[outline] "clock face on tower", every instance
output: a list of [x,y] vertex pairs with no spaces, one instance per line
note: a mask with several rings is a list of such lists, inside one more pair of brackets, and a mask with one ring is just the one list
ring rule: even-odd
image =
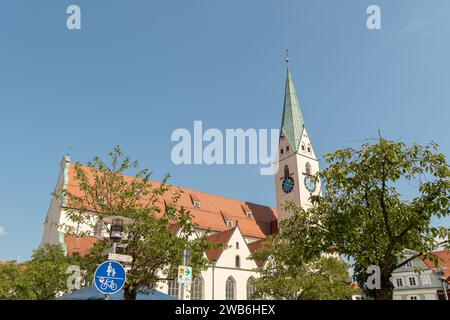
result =
[[304,180],[304,184],[307,190],[312,193],[316,190],[316,184],[313,177],[308,175],[309,176],[306,176]]
[[293,178],[291,177],[285,177],[282,181],[282,190],[286,193],[291,193],[294,188],[295,183]]

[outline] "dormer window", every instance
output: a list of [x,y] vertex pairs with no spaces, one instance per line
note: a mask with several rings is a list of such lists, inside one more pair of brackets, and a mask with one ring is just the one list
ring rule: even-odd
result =
[[194,208],[199,209],[200,209],[201,205],[201,203],[199,197],[193,194],[190,194],[191,200]]
[[241,206],[243,210],[243,211],[247,218],[251,218],[253,217],[253,213],[251,209],[245,204],[242,204]]
[[226,223],[228,228],[233,228],[234,226],[233,221],[231,220],[227,220]]

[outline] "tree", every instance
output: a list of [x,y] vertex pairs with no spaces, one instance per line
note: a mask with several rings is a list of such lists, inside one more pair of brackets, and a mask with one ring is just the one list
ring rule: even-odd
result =
[[323,242],[322,233],[315,229],[314,225],[310,224],[309,214],[300,207],[292,203],[286,203],[287,209],[294,212],[293,216],[280,222],[282,231],[279,235],[267,238],[262,248],[252,255],[258,261],[265,261],[264,265],[260,270],[262,276],[254,281],[256,291],[253,298],[270,298],[292,300],[333,300],[349,298],[355,291],[350,285],[350,276],[348,272],[348,265],[337,256],[327,255],[322,255],[321,247],[317,243]]
[[[130,255],[133,259],[127,274],[127,281],[124,287],[125,299],[135,299],[138,292],[147,293],[153,290],[159,281],[175,279],[176,269],[181,262],[184,248],[191,248],[192,252],[191,264],[194,273],[198,273],[207,267],[209,262],[204,256],[203,252],[212,246],[204,236],[192,240],[195,231],[195,227],[187,210],[177,205],[181,190],[175,190],[167,183],[169,176],[165,177],[161,183],[153,183],[149,180],[150,174],[147,169],[139,169],[138,161],[132,161],[130,157],[124,155],[119,147],[115,147],[109,154],[111,162],[109,166],[97,156],[86,167],[77,163],[75,167],[75,179],[79,189],[76,193],[63,190],[62,194],[67,200],[69,222],[60,226],[66,233],[82,237],[92,235],[92,229],[100,239],[85,260],[84,266],[88,268],[90,276],[102,258],[102,249],[110,247],[111,243],[108,237],[108,226],[101,222],[105,216],[121,216],[129,218],[133,221],[131,225],[125,226],[123,244],[120,253]],[[180,231],[179,236],[169,230],[176,225]],[[124,174],[131,170],[136,171],[132,177]]]
[[66,271],[71,262],[65,255],[60,245],[46,245],[34,251],[31,259],[25,263],[21,264],[11,263],[0,267],[0,299],[17,300],[47,300],[54,299],[58,293],[67,292],[67,276]]
[[[408,147],[402,142],[394,142],[381,138],[374,144],[365,143],[360,149],[349,148],[336,151],[326,156],[329,167],[321,172],[317,178],[322,178],[325,186],[324,195],[311,198],[315,206],[308,212],[313,219],[308,223],[320,236],[324,241],[320,242],[321,250],[328,252],[336,251],[354,259],[356,276],[362,289],[366,287],[365,281],[368,277],[365,273],[368,266],[375,265],[379,266],[381,274],[381,288],[368,292],[376,299],[391,299],[393,288],[390,279],[392,272],[412,259],[426,255],[440,246],[449,247],[449,228],[430,225],[432,217],[442,218],[449,215],[450,171],[444,155],[438,152],[438,146],[434,143],[424,146],[414,144]],[[401,182],[416,187],[416,196],[409,200],[402,197],[398,189]],[[407,258],[400,259],[402,252],[405,248],[415,250],[417,254]]]

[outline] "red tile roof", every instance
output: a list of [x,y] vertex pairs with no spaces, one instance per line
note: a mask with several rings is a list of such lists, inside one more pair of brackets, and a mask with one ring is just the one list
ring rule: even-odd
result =
[[98,240],[97,238],[91,237],[83,237],[65,236],[64,241],[67,247],[67,253],[69,257],[75,253],[79,253],[81,255],[79,256],[84,256],[88,253],[91,248]]
[[450,282],[450,251],[446,250],[441,250],[443,251],[439,251],[431,252],[431,254],[437,256],[438,260],[436,265],[433,259],[424,259],[424,263],[431,269],[436,273],[437,273],[439,267],[441,267],[443,272],[444,272],[444,277],[448,280],[446,281]]
[[[238,224],[241,231],[244,236],[258,238],[262,239],[276,232],[276,209],[265,206],[212,194],[181,187],[173,186],[171,191],[165,194],[161,204],[161,208],[165,208],[165,202],[172,203],[172,197],[176,190],[180,190],[182,192],[176,207],[184,207],[189,210],[192,217],[192,221],[201,229],[220,232],[228,229],[221,212],[226,212],[226,216]],[[76,176],[75,165],[71,164],[69,170],[69,175],[67,188],[69,193],[79,196],[82,195]],[[92,168],[86,166],[82,166],[89,178],[92,178]],[[194,208],[193,203],[193,198],[201,202],[201,208]],[[252,218],[247,217],[243,209],[248,207],[252,212]],[[161,184],[155,181],[151,181],[152,187],[157,187]],[[126,181],[132,181],[134,177],[124,175]]]
[[[211,243],[219,243],[225,245],[228,243],[232,235],[236,229],[236,227],[211,235],[208,238]],[[220,256],[224,250],[224,248],[214,248],[206,251],[206,254],[209,260],[213,261],[217,261]]]
[[[255,241],[248,244],[248,247],[250,251],[252,254],[261,249],[263,245],[266,240],[267,239],[262,239]],[[255,260],[255,261],[258,266],[262,266],[264,262],[265,261],[259,260]]]

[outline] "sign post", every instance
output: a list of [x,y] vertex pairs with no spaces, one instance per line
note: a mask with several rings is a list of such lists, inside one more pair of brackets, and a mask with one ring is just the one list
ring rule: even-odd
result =
[[183,258],[182,265],[179,266],[178,271],[178,275],[177,280],[180,285],[179,294],[179,299],[181,300],[185,300],[185,287],[190,288],[190,287],[192,280],[192,267],[189,266],[190,262],[191,254],[191,250],[192,249],[188,248],[184,250],[183,254]]

